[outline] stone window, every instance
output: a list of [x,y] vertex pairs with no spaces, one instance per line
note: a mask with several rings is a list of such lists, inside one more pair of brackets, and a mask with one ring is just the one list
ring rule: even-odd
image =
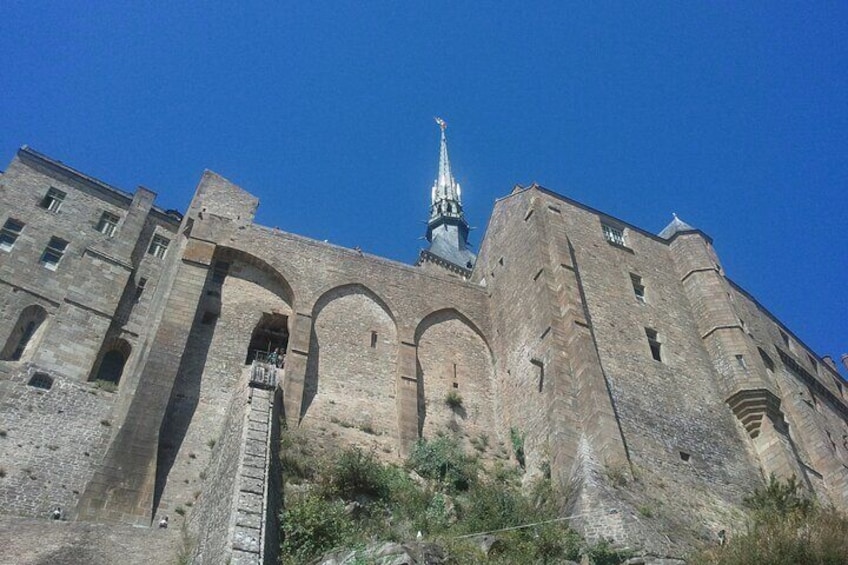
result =
[[623,229],[607,224],[602,224],[603,233],[606,241],[614,245],[625,247],[626,243],[625,237]]
[[12,361],[18,361],[22,359],[31,343],[36,332],[41,326],[47,316],[46,310],[42,307],[38,305],[31,305],[23,309],[4,346],[0,359]]
[[109,237],[113,237],[116,231],[118,223],[120,219],[117,215],[104,211],[101,216],[96,228],[97,231]]
[[0,249],[6,251],[10,251],[13,247],[25,224],[17,220],[10,218],[8,218],[0,231]]
[[375,348],[377,347],[378,335],[377,331],[371,331],[370,342],[370,346],[371,348]]
[[130,355],[132,349],[130,344],[126,340],[120,339],[114,339],[107,343],[94,373],[93,381],[107,382],[116,385],[120,382],[126,362]]
[[50,241],[42,254],[41,261],[45,268],[55,271],[67,248],[68,242],[60,238],[55,237],[51,237]]
[[47,373],[39,372],[35,372],[28,382],[27,385],[32,387],[41,389],[48,390],[52,388],[53,380]]
[[171,241],[164,237],[159,235],[154,235],[148,249],[148,253],[159,259],[163,259],[165,256],[170,242]]
[[645,286],[643,285],[641,276],[635,274],[630,272],[631,281],[636,299],[640,302],[645,303]]
[[744,355],[740,354],[735,355],[735,356],[737,363],[738,366],[742,369],[747,371],[747,364],[744,358]]
[[54,188],[50,188],[42,200],[40,204],[41,207],[51,212],[58,213],[66,196],[66,193]]
[[654,360],[662,362],[661,349],[661,343],[657,331],[653,329],[649,328],[645,328],[646,334],[650,348],[651,354]]

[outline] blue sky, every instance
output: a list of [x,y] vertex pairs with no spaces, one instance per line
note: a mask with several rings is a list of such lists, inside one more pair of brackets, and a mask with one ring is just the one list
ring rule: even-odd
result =
[[478,244],[493,202],[516,184],[534,182],[657,233],[675,213],[711,235],[729,276],[747,289],[820,355],[848,352],[848,196],[848,3],[652,2],[648,3],[326,2],[228,3],[0,2],[0,162],[7,163],[23,143],[127,191],[141,184],[157,192],[161,207],[184,209],[203,169],[213,169],[261,198],[259,223],[411,263],[418,255],[438,153],[435,114],[446,118],[454,172],[463,187],[464,204]]

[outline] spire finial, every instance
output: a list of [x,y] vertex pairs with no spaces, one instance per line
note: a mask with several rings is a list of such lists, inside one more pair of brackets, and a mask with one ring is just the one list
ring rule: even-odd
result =
[[447,126],[447,124],[443,119],[439,117],[435,117],[434,119],[435,121],[439,126],[442,132],[444,132]]

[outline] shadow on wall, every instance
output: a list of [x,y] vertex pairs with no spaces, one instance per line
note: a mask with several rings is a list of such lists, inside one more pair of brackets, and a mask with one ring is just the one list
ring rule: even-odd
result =
[[157,459],[157,467],[153,506],[154,517],[158,511],[160,500],[169,475],[193,417],[199,400],[201,379],[217,322],[217,318],[210,323],[204,323],[203,317],[205,308],[199,307],[194,319],[177,375],[160,429]]
[[311,331],[309,350],[306,369],[304,378],[303,397],[299,418],[299,423],[302,422],[317,393],[320,355],[320,348],[314,324],[314,316]]

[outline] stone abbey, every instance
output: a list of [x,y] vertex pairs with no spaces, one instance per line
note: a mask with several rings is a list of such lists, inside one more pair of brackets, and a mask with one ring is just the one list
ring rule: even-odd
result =
[[[71,552],[81,562],[148,562],[153,553],[174,555],[179,519],[196,541],[192,558],[197,563],[275,563],[282,491],[278,453],[281,427],[297,428],[322,448],[357,445],[399,462],[418,439],[454,432],[469,449],[476,438],[487,437],[483,459],[507,458],[510,429],[524,434],[525,479],[549,472],[557,488],[569,494],[572,525],[589,538],[605,537],[656,556],[679,556],[696,543],[740,523],[741,500],[770,476],[795,477],[818,499],[848,511],[848,396],[833,359],[819,357],[725,273],[708,235],[676,218],[658,236],[536,185],[517,188],[496,202],[477,255],[467,246],[468,228],[441,121],[441,147],[426,236],[428,243],[414,267],[253,223],[259,200],[215,173],[205,172],[185,213],[155,207],[154,193],[142,187],[129,194],[24,146],[0,177],[0,466],[0,493],[6,542],[0,561],[8,561],[27,542],[37,563]],[[452,410],[444,401],[452,391],[462,395],[463,411]],[[650,519],[637,510],[650,503],[663,511]],[[171,516],[169,534],[156,527],[163,515]],[[51,519],[58,506],[62,525]]]

